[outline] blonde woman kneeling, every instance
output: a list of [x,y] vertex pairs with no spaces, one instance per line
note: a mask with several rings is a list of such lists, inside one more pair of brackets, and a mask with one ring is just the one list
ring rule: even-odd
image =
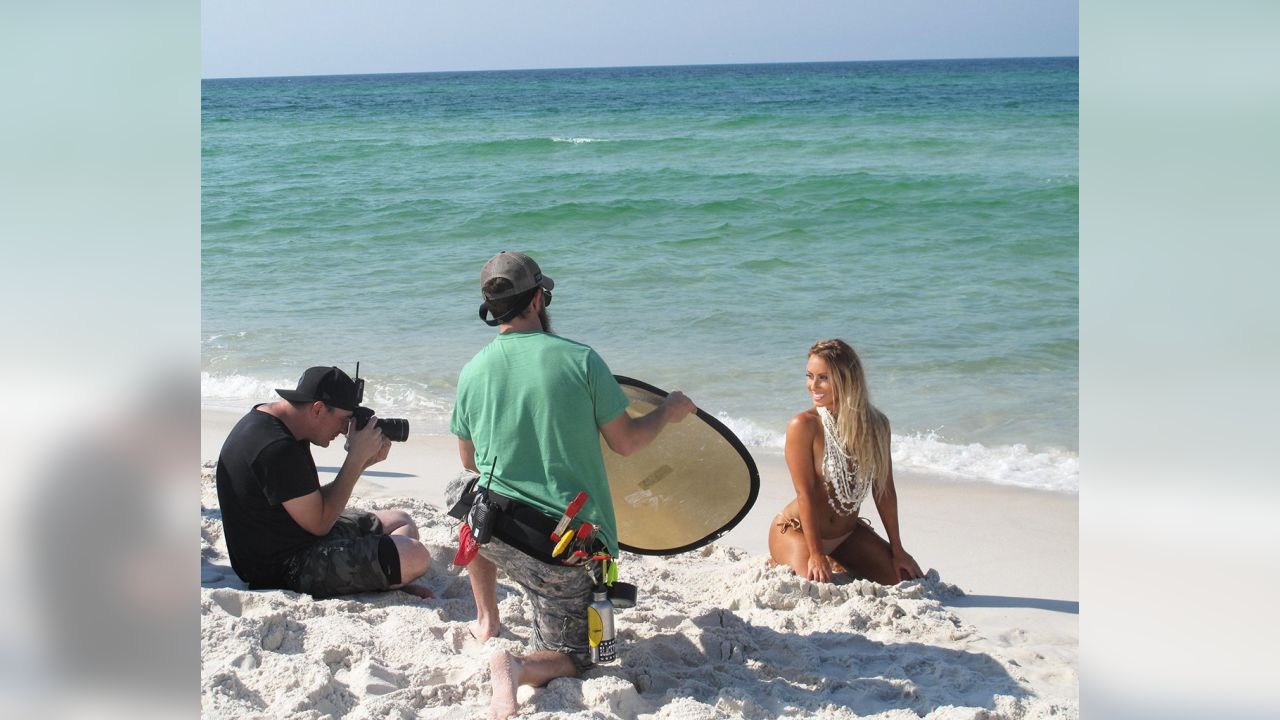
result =
[[[890,455],[890,429],[888,419],[871,404],[861,363],[853,348],[840,339],[817,342],[809,351],[806,376],[814,407],[795,416],[788,425],[784,455],[798,496],[775,517],[769,532],[768,544],[773,561],[789,566],[799,576],[816,581],[831,582],[832,558],[852,575],[888,585],[923,576],[919,566],[902,545],[898,528],[897,502]],[[889,538],[886,543],[859,514],[862,503],[874,486],[876,507]]]

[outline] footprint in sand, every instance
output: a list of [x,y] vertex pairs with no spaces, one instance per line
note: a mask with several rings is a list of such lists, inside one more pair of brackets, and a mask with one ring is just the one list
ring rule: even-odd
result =
[[263,649],[272,652],[278,651],[285,643],[289,635],[289,621],[284,613],[278,612],[262,617],[262,630],[260,644]]
[[340,664],[345,664],[347,660],[352,654],[351,648],[343,646],[332,646],[325,648],[322,652],[322,656],[323,662],[327,665],[332,666]]
[[240,617],[243,613],[243,605],[239,593],[233,590],[227,589],[218,589],[210,593],[210,599],[225,612],[234,617]]
[[479,646],[479,642],[472,636],[466,624],[454,625],[449,628],[447,632],[449,646],[455,653],[459,653],[466,649]]
[[253,670],[259,666],[260,660],[256,651],[251,649],[246,652],[239,654],[227,662],[228,666],[244,671]]
[[341,670],[334,673],[334,678],[352,688],[363,689],[366,694],[373,695],[381,695],[393,692],[407,686],[407,679],[399,673],[389,669],[377,662],[370,660],[366,660],[356,664],[350,671]]

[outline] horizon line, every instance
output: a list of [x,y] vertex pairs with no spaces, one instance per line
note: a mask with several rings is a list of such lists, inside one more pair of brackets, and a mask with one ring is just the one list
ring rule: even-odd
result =
[[730,63],[683,63],[601,66],[572,66],[474,69],[456,70],[392,71],[287,75],[240,75],[209,77],[202,76],[200,80],[280,79],[358,77],[409,75],[455,74],[506,72],[533,72],[559,70],[605,70],[692,67],[730,67],[772,65],[850,64],[863,63],[901,63],[1000,60],[1023,60],[1080,59],[1078,55],[1071,55],[965,57],[894,59],[827,60],[778,61]]

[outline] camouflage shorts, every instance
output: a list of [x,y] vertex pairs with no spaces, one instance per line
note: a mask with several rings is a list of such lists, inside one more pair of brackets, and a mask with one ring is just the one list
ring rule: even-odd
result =
[[330,532],[314,544],[294,554],[285,562],[285,585],[290,589],[317,597],[325,597],[362,592],[386,590],[400,583],[399,556],[393,540],[384,534],[381,522],[373,513],[356,510],[346,510],[338,518]]
[[533,607],[533,646],[539,650],[548,650],[568,655],[580,673],[591,666],[588,639],[587,609],[592,600],[592,580],[583,568],[548,564],[535,559],[495,537],[489,543],[480,547],[480,554],[495,563],[510,579],[519,584]]

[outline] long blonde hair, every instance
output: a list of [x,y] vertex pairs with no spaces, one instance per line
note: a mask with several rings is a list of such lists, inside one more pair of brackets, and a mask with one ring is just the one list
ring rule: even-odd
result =
[[839,338],[816,342],[807,355],[821,357],[827,364],[836,395],[837,406],[836,427],[845,452],[857,463],[857,473],[872,477],[875,497],[879,500],[886,486],[891,466],[890,445],[890,428],[888,418],[871,404],[869,391],[860,359],[852,347]]

